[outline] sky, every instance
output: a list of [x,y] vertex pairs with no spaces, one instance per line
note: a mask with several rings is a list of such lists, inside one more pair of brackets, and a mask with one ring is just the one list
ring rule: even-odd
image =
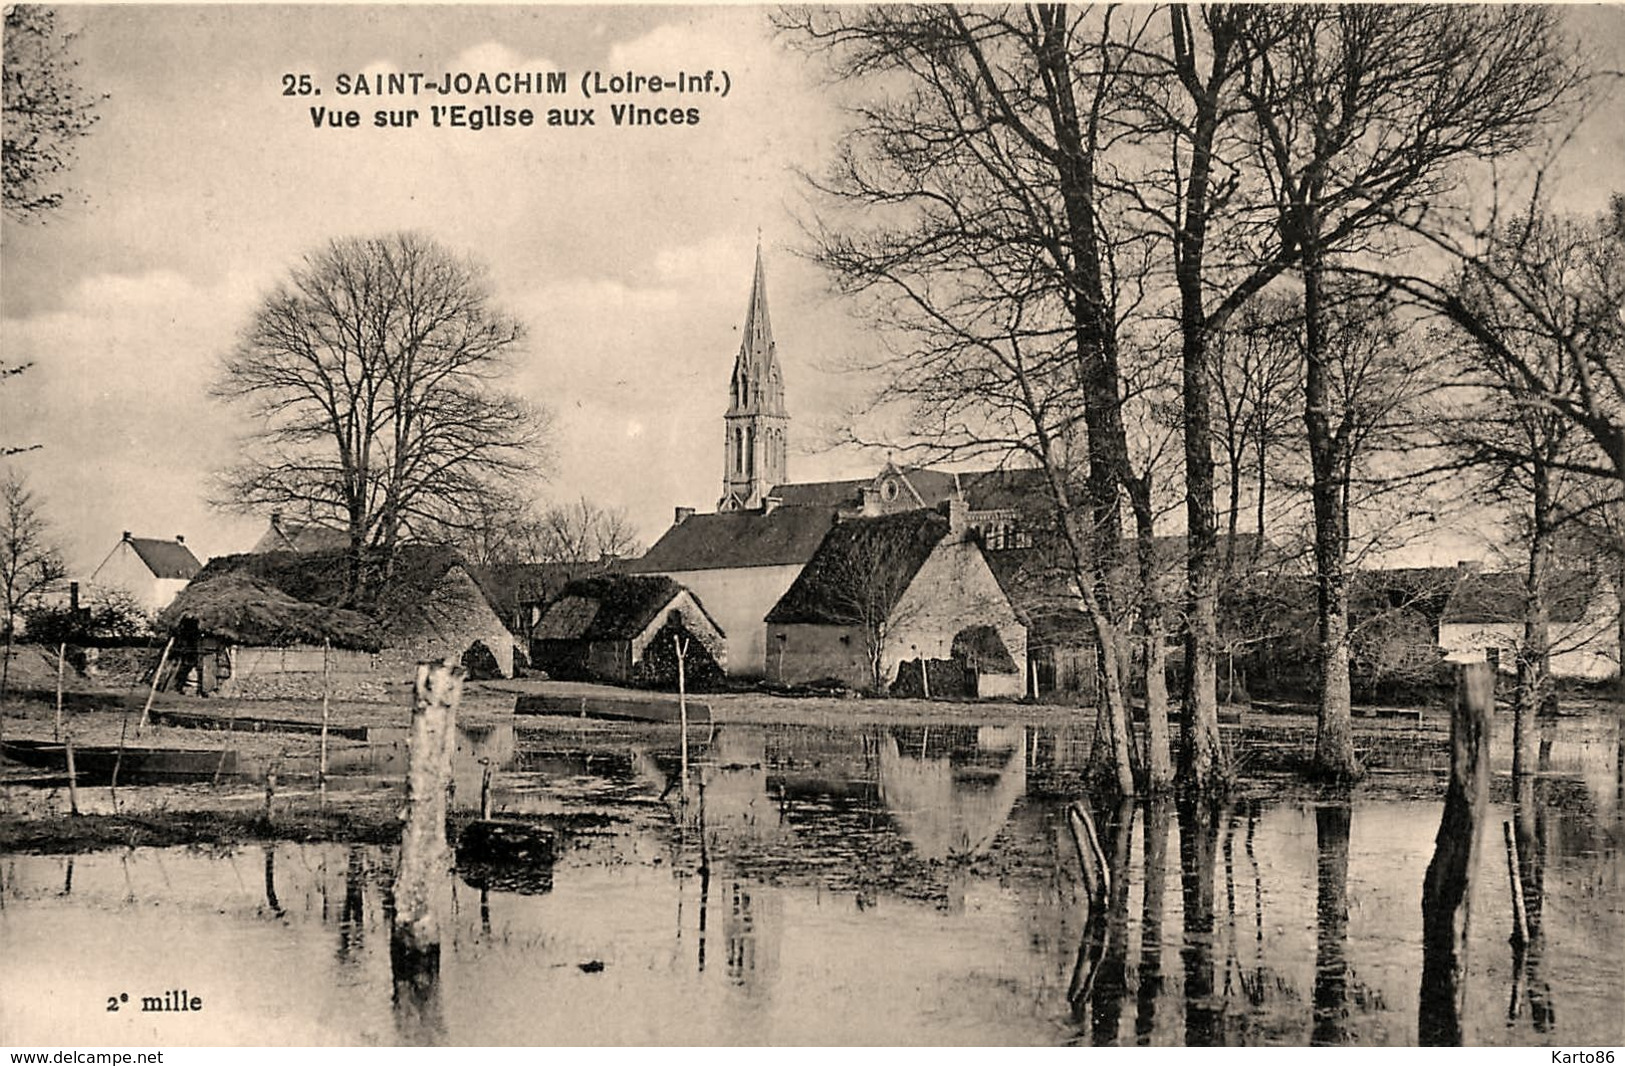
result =
[[[0,339],[7,361],[35,364],[0,390],[0,439],[42,445],[12,461],[40,494],[76,576],[87,576],[125,530],[155,538],[182,534],[200,558],[248,549],[268,517],[238,515],[212,507],[213,473],[231,460],[246,426],[208,390],[258,299],[304,255],[334,237],[418,230],[485,265],[497,305],[529,326],[509,387],[554,412],[553,458],[539,497],[624,507],[648,544],[669,525],[674,505],[709,509],[720,495],[725,397],[760,239],[791,424],[791,480],[867,476],[885,457],[823,448],[824,429],[861,399],[863,384],[838,368],[879,343],[798,251],[813,206],[803,174],[825,168],[844,121],[819,67],[776,40],[763,7],[595,6],[589,7],[132,5],[61,7],[61,24],[76,31],[77,83],[106,95],[70,174],[71,202],[40,225],[5,220],[0,231]],[[488,98],[504,106],[595,108],[594,128],[451,129],[422,125],[435,97],[339,97],[336,76],[389,71],[565,71],[569,95]],[[609,124],[608,99],[582,100],[579,79],[590,69],[609,74],[728,72],[728,95],[643,97],[638,103],[699,107],[698,126],[626,129]],[[1566,146],[1557,195],[1572,210],[1600,209],[1625,167],[1625,124],[1594,118]],[[1617,69],[1625,66],[1625,7],[1572,9],[1570,24]],[[311,105],[359,109],[361,129],[313,128]],[[372,129],[373,110],[419,108],[415,129]],[[285,96],[283,75],[305,73],[321,97]]]

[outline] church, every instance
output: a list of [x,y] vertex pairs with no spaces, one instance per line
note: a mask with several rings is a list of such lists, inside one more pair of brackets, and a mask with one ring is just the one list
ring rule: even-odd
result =
[[[996,632],[1001,653],[983,656],[998,677],[987,677],[982,694],[1021,695],[1026,673],[1026,633],[983,550],[989,540],[1016,548],[1019,501],[1036,488],[1035,471],[1012,470],[970,475],[887,464],[870,479],[792,483],[788,469],[788,414],[783,377],[769,314],[766,272],[758,245],[740,345],[728,383],[720,496],[712,514],[677,506],[672,526],[628,572],[668,576],[693,592],[725,634],[727,673],[791,683],[838,676],[861,688],[866,680],[888,681],[904,659],[949,657],[968,628],[976,628],[980,647]],[[848,567],[854,545],[885,541],[882,529],[913,537],[913,550],[888,557],[889,575],[865,578],[868,585],[889,585],[887,609],[909,610],[907,626],[900,615],[868,628],[896,631],[886,648],[861,654],[848,617],[831,602],[830,566],[845,553]],[[930,511],[941,520],[879,523],[880,518]],[[799,580],[817,556],[820,580]]]

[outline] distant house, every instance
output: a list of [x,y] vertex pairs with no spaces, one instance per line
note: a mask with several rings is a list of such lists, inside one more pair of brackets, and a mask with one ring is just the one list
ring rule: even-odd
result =
[[264,554],[278,552],[314,553],[343,551],[349,548],[349,534],[344,530],[312,523],[287,519],[281,512],[272,512],[267,530],[250,550],[250,554]]
[[873,686],[877,666],[881,683],[891,683],[902,661],[948,659],[958,650],[975,680],[976,695],[1020,696],[1023,691],[1027,634],[966,523],[963,505],[953,501],[942,512],[920,509],[877,517],[848,519],[831,528],[801,573],[766,616],[767,678],[787,685],[834,678],[857,689]]
[[720,666],[725,658],[725,635],[693,593],[669,578],[659,576],[606,575],[570,582],[546,610],[532,633],[531,653],[533,665],[556,677],[616,681],[633,681],[651,643],[669,626],[677,625]]
[[166,607],[201,569],[201,565],[180,536],[171,540],[137,537],[125,530],[120,541],[90,576],[90,584],[98,589],[120,590],[128,594],[147,611],[156,612]]
[[[225,661],[220,679],[221,693],[248,696],[308,695],[319,690],[324,661],[338,675],[338,687],[354,696],[383,695],[390,684],[411,679],[418,661],[449,656],[461,660],[476,677],[482,671],[511,677],[514,663],[514,638],[488,595],[455,551],[442,547],[409,545],[400,549],[387,575],[373,562],[368,562],[368,592],[353,604],[346,590],[351,560],[342,552],[240,554],[211,560],[159,621],[173,632],[193,634],[207,644],[220,644]],[[256,593],[273,605],[269,613],[251,610]]]
[[[1451,662],[1489,661],[1501,671],[1513,672],[1523,645],[1526,587],[1523,573],[1482,573],[1466,568],[1454,584],[1439,625],[1439,645]],[[1618,620],[1620,605],[1617,593],[1606,580],[1589,571],[1560,571],[1551,577],[1548,590],[1551,675],[1559,678],[1601,680],[1619,676]]]

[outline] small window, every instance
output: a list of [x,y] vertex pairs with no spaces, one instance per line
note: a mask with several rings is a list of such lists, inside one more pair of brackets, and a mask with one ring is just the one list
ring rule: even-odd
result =
[[895,481],[889,480],[882,484],[881,491],[882,498],[888,502],[895,501],[899,494],[899,487]]

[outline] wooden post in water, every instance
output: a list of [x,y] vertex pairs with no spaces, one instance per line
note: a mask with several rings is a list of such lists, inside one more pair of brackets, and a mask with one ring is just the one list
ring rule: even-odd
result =
[[1513,914],[1513,931],[1511,939],[1514,946],[1526,945],[1529,939],[1528,924],[1521,872],[1513,827],[1511,821],[1503,821],[1503,828],[1510,885]]
[[154,673],[148,695],[136,728],[136,733],[138,737],[147,724],[149,713],[169,655],[174,643],[173,635],[166,643],[162,652],[159,663]]
[[1458,667],[1450,736],[1450,775],[1435,851],[1424,877],[1422,899],[1423,964],[1420,994],[1419,1044],[1461,1046],[1462,1040],[1461,1018],[1465,1000],[1470,909],[1471,877],[1479,851],[1491,770],[1489,754],[1495,678],[1488,663],[1467,663]]
[[686,801],[689,785],[689,755],[687,729],[688,723],[686,696],[686,678],[685,663],[686,643],[674,633],[673,640],[677,661],[677,672],[680,718],[680,751],[681,795]]
[[491,762],[487,759],[482,761],[482,774],[480,798],[480,819],[488,822],[492,817],[493,809],[492,786],[492,769]]
[[322,674],[322,714],[320,740],[318,784],[321,801],[325,805],[328,762],[328,735],[330,715],[330,667],[329,663],[330,651],[330,638],[324,638],[323,645]]
[[77,782],[77,775],[72,734],[66,735],[65,744],[65,752],[71,815],[76,816],[80,814],[78,799]]
[[59,645],[58,666],[56,684],[55,715],[53,731],[53,740],[61,740],[63,725],[63,698],[65,655],[65,641]]
[[461,696],[464,670],[452,660],[418,665],[415,683],[407,769],[405,818],[393,895],[395,908],[391,940],[391,959],[397,1020],[404,1034],[421,1043],[431,1041],[439,1029],[438,979],[440,956],[439,890],[446,884],[452,862],[446,836],[447,786],[450,781],[456,710]]

